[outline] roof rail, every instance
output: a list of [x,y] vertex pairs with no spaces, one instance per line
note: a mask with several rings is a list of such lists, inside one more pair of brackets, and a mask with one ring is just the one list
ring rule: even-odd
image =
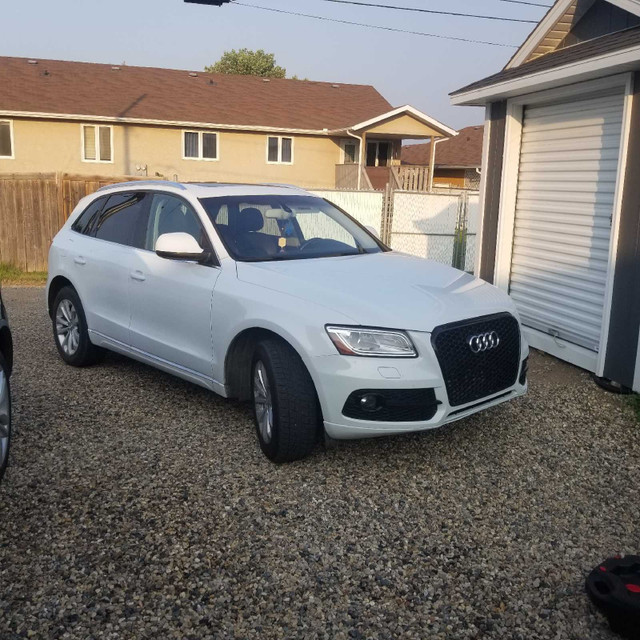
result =
[[153,185],[156,186],[169,186],[186,191],[188,189],[181,183],[163,180],[141,180],[139,181],[133,181],[110,184],[101,187],[96,191],[102,191],[117,187],[136,187]]
[[304,190],[304,188],[294,185],[286,183],[259,183],[259,186],[275,187],[284,188],[295,189]]

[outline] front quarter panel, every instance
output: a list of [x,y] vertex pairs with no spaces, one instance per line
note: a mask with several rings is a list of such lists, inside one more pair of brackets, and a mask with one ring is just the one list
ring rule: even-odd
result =
[[353,320],[345,315],[310,301],[302,301],[296,297],[239,280],[232,270],[224,269],[216,284],[213,298],[212,317],[212,334],[214,349],[214,376],[217,381],[224,381],[224,367],[226,354],[235,337],[247,329],[260,328],[273,332],[289,342],[302,358],[313,377],[313,370],[311,359],[318,356],[333,356],[337,353],[324,328],[326,324],[354,324]]

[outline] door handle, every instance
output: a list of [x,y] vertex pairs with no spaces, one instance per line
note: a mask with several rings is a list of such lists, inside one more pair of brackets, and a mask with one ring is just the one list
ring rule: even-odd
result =
[[74,262],[79,265],[85,265],[86,263],[86,259],[83,257],[81,256],[77,256],[74,258]]
[[135,280],[140,281],[145,281],[146,277],[142,271],[137,270],[132,272],[131,271],[130,277]]

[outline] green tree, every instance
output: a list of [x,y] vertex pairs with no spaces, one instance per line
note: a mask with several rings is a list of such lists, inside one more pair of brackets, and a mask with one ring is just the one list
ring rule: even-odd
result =
[[284,78],[286,75],[286,69],[277,65],[274,54],[266,52],[262,49],[255,51],[245,48],[237,50],[233,50],[224,52],[220,59],[212,65],[205,67],[205,71],[219,73],[241,75],[250,75],[262,77],[277,78]]

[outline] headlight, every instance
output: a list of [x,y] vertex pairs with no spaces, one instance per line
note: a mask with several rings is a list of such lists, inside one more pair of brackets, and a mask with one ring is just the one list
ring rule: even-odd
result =
[[417,353],[408,335],[402,331],[351,327],[327,326],[326,329],[329,336],[340,353],[344,355],[359,356],[394,357],[416,357]]

